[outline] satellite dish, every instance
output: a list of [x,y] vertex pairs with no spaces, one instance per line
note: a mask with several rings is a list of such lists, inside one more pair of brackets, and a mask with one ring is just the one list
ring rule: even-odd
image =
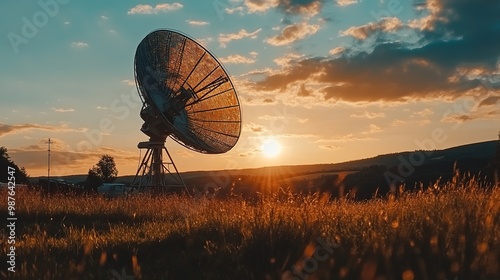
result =
[[[194,40],[178,32],[171,30],[157,30],[148,34],[137,47],[134,64],[136,85],[143,104],[140,115],[144,122],[140,130],[150,137],[149,141],[138,143],[138,149],[147,149],[131,186],[143,189],[147,187],[160,188],[168,191],[172,188],[186,188],[184,183],[165,145],[165,141],[169,137],[187,148],[197,152],[209,154],[218,154],[227,152],[237,143],[241,130],[241,114],[239,101],[233,85],[227,73],[220,62],[206,49]],[[163,151],[165,151],[169,161],[163,162]]]

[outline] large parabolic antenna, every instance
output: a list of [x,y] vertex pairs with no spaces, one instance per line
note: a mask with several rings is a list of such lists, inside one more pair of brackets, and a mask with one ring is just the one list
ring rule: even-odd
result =
[[[143,103],[140,115],[144,122],[141,131],[150,137],[149,141],[139,143],[138,148],[147,150],[141,162],[132,185],[137,188],[142,189],[150,187],[168,191],[186,187],[165,145],[167,136],[189,149],[205,154],[218,154],[227,152],[237,143],[241,130],[241,112],[237,95],[229,76],[219,61],[206,49],[194,40],[178,32],[171,30],[156,30],[147,35],[138,45],[135,56],[135,78],[138,91]],[[168,159],[164,160],[164,151]]]

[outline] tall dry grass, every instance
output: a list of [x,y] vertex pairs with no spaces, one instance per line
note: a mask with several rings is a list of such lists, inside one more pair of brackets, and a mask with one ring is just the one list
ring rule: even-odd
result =
[[[238,197],[224,199],[169,196],[154,197],[146,196],[112,199],[97,197],[41,196],[36,193],[19,190],[16,196],[18,210],[17,247],[18,261],[15,274],[3,272],[0,276],[25,279],[126,279],[125,275],[139,279],[404,279],[500,279],[500,189],[481,185],[477,180],[456,178],[452,182],[413,192],[400,191],[385,198],[359,202],[344,200],[333,200],[321,195],[299,195],[280,192],[260,197],[257,201],[250,202]],[[1,263],[5,263],[6,244],[2,243]]]

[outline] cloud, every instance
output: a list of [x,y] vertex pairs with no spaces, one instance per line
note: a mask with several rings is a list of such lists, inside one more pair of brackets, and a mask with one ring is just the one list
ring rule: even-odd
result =
[[329,52],[330,55],[336,55],[341,53],[346,49],[343,47],[338,47],[331,49]]
[[311,96],[311,90],[307,89],[305,85],[306,84],[301,84],[299,90],[297,92],[297,96],[302,97]]
[[164,13],[170,11],[178,10],[182,8],[184,6],[183,5],[177,2],[175,2],[171,4],[168,3],[158,4],[154,7],[150,5],[139,4],[132,8],[127,12],[128,15],[139,14],[153,14]]
[[266,132],[269,132],[269,130],[265,127],[261,125],[251,122],[248,123],[243,125],[242,131],[246,131],[259,134]]
[[481,101],[479,105],[480,107],[485,106],[489,106],[496,105],[499,101],[500,103],[500,96],[496,95],[491,95],[493,96],[489,96]]
[[327,150],[334,151],[340,149],[340,147],[331,145],[320,145],[319,147],[322,149]]
[[237,33],[219,34],[218,39],[219,42],[221,47],[226,47],[226,44],[234,40],[239,40],[245,38],[250,38],[254,39],[257,38],[257,34],[263,29],[260,28],[252,32],[249,32],[244,29],[242,29],[238,32]]
[[432,121],[428,119],[414,120],[406,120],[395,119],[391,124],[392,127],[400,127],[404,125],[408,126],[409,127],[415,127],[417,126],[422,127],[430,124],[431,122]]
[[320,28],[320,26],[316,24],[309,25],[306,21],[301,23],[293,24],[289,25],[282,29],[280,34],[266,39],[265,42],[271,45],[276,46],[288,45],[289,44],[302,39],[308,36],[316,33]]
[[[89,169],[98,161],[103,154],[108,154],[113,156],[118,167],[130,166],[131,167],[136,166],[138,161],[137,154],[134,152],[107,147],[100,147],[90,150],[80,151],[73,148],[62,140],[55,138],[51,138],[51,175],[65,175],[86,174]],[[46,174],[47,166],[47,144],[45,139],[40,139],[37,143],[17,148],[10,148],[9,153],[17,163],[26,168],[28,173],[33,176],[38,176],[41,174]]]
[[[255,92],[273,92],[278,96],[287,96],[285,100],[293,100],[296,95],[296,85],[305,81],[314,82],[322,85],[317,91],[322,97],[322,104],[333,104],[344,102],[365,104],[371,102],[405,102],[424,99],[442,99],[451,100],[471,94],[473,90],[487,85],[494,90],[500,89],[500,84],[491,81],[490,77],[498,77],[497,63],[500,57],[500,28],[498,24],[498,16],[500,12],[500,5],[493,5],[487,0],[478,1],[470,0],[456,1],[442,0],[429,12],[433,15],[429,23],[433,27],[422,30],[408,30],[415,33],[411,36],[396,33],[390,41],[380,38],[367,49],[358,50],[356,44],[339,57],[311,57],[294,60],[286,67],[272,73],[260,80],[247,86]],[[396,28],[398,24],[391,26],[382,23],[379,28]],[[368,36],[372,29],[369,28],[360,33]],[[485,98],[488,93],[477,92],[479,96]],[[318,104],[320,100],[311,100]],[[303,102],[299,105],[310,105]],[[479,72],[473,69],[482,69]]]
[[412,117],[416,116],[420,116],[420,117],[424,118],[428,116],[433,115],[434,113],[433,111],[427,108],[420,111],[416,112],[415,112],[411,115]]
[[370,130],[362,132],[362,134],[371,134],[381,132],[383,131],[381,127],[377,125],[373,124],[370,124],[369,129]]
[[340,6],[346,6],[358,3],[358,0],[336,0],[337,4]]
[[125,79],[121,81],[123,83],[127,85],[128,86],[135,86],[135,81],[133,80],[127,79]]
[[455,114],[457,115],[452,115],[446,116],[441,119],[441,122],[459,122],[459,123],[475,119],[477,118],[470,115],[464,114]]
[[376,113],[365,111],[363,113],[357,114],[354,113],[350,115],[350,117],[359,118],[373,119],[377,118],[381,118],[385,117],[385,113],[384,112]]
[[243,55],[231,55],[226,57],[222,57],[219,59],[222,63],[231,64],[251,64],[255,62],[255,59],[242,56]]
[[351,36],[359,40],[364,40],[374,34],[378,32],[392,32],[396,31],[400,29],[404,26],[402,21],[395,17],[390,18],[383,18],[376,22],[372,22],[368,24],[360,26],[355,27],[351,27],[344,31],[341,31],[340,34],[342,36]]
[[270,9],[278,6],[280,1],[278,0],[244,0],[244,4],[247,8],[249,13],[255,13],[264,12]]
[[76,110],[72,108],[64,109],[66,108],[52,108],[51,107],[52,111],[62,113],[70,112],[74,112]]
[[103,106],[97,106],[96,109],[99,110],[107,110],[110,108]]
[[441,122],[452,123],[461,123],[478,119],[489,119],[498,120],[498,119],[500,112],[498,109],[488,110],[488,108],[484,108],[483,110],[476,110],[469,112],[463,113],[459,112],[455,113],[445,114],[441,120]]
[[244,10],[244,7],[240,6],[237,7],[225,8],[225,12],[229,14],[234,14],[232,13],[238,12],[239,14],[243,14]]
[[76,42],[72,42],[71,45],[72,48],[79,49],[87,48],[89,46],[88,43],[83,42],[79,41],[74,41]]
[[202,26],[207,25],[210,23],[206,21],[187,20],[186,21],[187,23],[193,26]]
[[206,37],[208,38],[203,38],[197,39],[197,43],[198,42],[204,46],[207,46],[208,44],[209,43],[215,40],[214,39],[213,37]]
[[323,0],[245,0],[244,4],[247,8],[249,13],[261,13],[265,12],[270,9],[276,8],[288,15],[297,15],[297,14],[309,16],[313,16],[319,13],[325,1]]
[[70,25],[70,22],[68,21],[66,21],[62,24],[66,25]]
[[107,16],[101,15],[101,17],[100,18],[105,21],[107,21],[109,18]]
[[67,125],[55,126],[43,125],[26,123],[24,124],[18,124],[12,125],[4,124],[0,123],[0,137],[4,136],[8,134],[14,134],[23,132],[31,130],[40,130],[58,132],[84,132],[88,130],[85,128],[80,128],[76,129],[67,127]]
[[285,134],[280,134],[274,135],[274,137],[279,138],[294,138],[298,139],[311,138],[315,138],[319,136],[312,134],[306,134],[288,133],[283,133]]
[[304,56],[299,54],[293,53],[288,53],[284,55],[273,60],[277,65],[282,67],[283,68],[291,65],[298,60]]
[[371,137],[358,137],[351,133],[346,135],[332,138],[322,139],[316,140],[315,143],[342,143],[358,141],[370,141],[377,140]]

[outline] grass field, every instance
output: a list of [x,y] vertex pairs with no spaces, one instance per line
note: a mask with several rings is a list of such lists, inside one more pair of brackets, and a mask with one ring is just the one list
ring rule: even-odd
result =
[[[139,196],[109,200],[104,198],[56,196],[42,198],[39,194],[18,189],[16,196],[17,220],[16,235],[16,273],[10,273],[3,269],[0,278],[11,277],[21,279],[406,279],[500,279],[500,189],[487,187],[473,179],[464,180],[456,177],[453,182],[418,192],[399,192],[385,198],[359,202],[344,200],[333,200],[321,195],[296,195],[279,192],[274,195],[261,196],[256,202],[236,197],[224,199],[169,196],[157,197]],[[5,266],[8,246],[2,241],[1,261]],[[8,231],[2,227],[2,240],[6,240]],[[1,196],[3,201],[7,194],[3,189]],[[6,205],[2,204],[1,213],[5,213]]]

